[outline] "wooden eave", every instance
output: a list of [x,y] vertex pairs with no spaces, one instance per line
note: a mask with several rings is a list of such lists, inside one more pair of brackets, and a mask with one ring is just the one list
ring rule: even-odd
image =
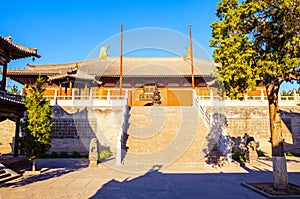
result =
[[0,37],[0,48],[9,53],[9,55],[8,59],[12,60],[29,57],[33,56],[38,58],[42,57],[38,54],[37,53],[37,48],[31,48],[17,44],[6,38],[3,38],[1,35]]

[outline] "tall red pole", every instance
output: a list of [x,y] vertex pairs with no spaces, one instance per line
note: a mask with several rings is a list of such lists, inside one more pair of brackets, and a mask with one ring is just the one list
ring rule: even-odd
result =
[[190,53],[191,59],[190,57],[191,61],[191,65],[192,79],[192,86],[193,90],[195,88],[194,79],[194,70],[193,59],[193,55],[192,40],[192,25],[189,25],[190,37]]
[[120,28],[120,95],[122,95],[122,81],[123,71],[123,67],[122,52],[122,45],[123,35],[122,37],[123,27],[121,23]]

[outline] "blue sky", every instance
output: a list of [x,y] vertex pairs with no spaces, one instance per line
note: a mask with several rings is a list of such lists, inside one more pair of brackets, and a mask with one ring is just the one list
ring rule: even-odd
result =
[[[188,25],[192,23],[193,29],[193,39],[199,43],[207,52],[210,57],[212,54],[212,50],[209,46],[209,41],[211,37],[211,31],[210,24],[216,20],[215,12],[218,0],[211,0],[207,1],[201,0],[178,1],[174,0],[125,0],[121,1],[111,0],[98,1],[94,0],[88,0],[60,1],[56,0],[46,1],[36,1],[32,0],[20,1],[15,0],[9,1],[6,0],[0,5],[8,9],[2,9],[0,13],[0,34],[5,37],[10,34],[15,42],[24,45],[37,48],[42,57],[35,60],[34,64],[55,63],[61,63],[82,60],[84,60],[90,51],[100,43],[112,36],[119,33],[119,25],[123,24],[125,31],[137,28],[150,27],[156,27],[165,28],[177,31],[188,36],[189,32]],[[27,63],[32,63],[32,59],[25,59],[17,61],[11,62],[9,68],[25,68]]]
[[98,44],[115,34],[119,34],[119,25],[123,23],[124,31],[137,28],[150,27],[158,27],[172,29],[187,35],[189,34],[188,25],[193,24],[193,38],[211,54],[211,50],[209,47],[210,31],[211,33],[210,24],[216,19],[215,14],[217,0],[204,1],[200,0],[180,1],[160,0],[116,1],[112,0],[98,1],[89,0],[83,1],[58,1],[54,0],[50,1],[15,1],[2,4],[3,7],[7,7],[9,9],[2,9],[0,16],[0,34],[5,37],[9,35],[13,36],[13,41],[26,45],[39,48],[38,52],[43,56],[35,63],[59,63],[86,59],[86,55]]

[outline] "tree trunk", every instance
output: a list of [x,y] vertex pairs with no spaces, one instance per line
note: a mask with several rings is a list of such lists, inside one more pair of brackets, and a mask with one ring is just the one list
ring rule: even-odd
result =
[[282,136],[282,131],[281,120],[278,102],[279,102],[278,95],[280,83],[275,83],[273,84],[269,84],[267,87],[267,91],[269,106],[270,125],[271,137],[272,150],[273,172],[273,177],[274,189],[277,190],[286,190],[288,186],[288,179],[286,161],[284,153],[284,140]]
[[36,169],[36,162],[35,157],[32,161],[32,171],[35,171]]
[[36,163],[35,158],[37,157],[34,156],[35,152],[34,154],[35,151],[33,147],[32,150],[32,157],[33,155],[32,164],[32,171],[35,171],[36,169]]

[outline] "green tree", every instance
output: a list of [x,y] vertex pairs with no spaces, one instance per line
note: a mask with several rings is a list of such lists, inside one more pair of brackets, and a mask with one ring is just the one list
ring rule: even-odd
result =
[[24,135],[22,146],[25,153],[29,158],[34,159],[43,155],[50,149],[51,145],[51,131],[54,124],[50,121],[52,113],[49,101],[46,101],[43,96],[45,91],[44,78],[38,77],[35,85],[30,87],[25,93],[23,100],[27,110],[21,124],[22,131]]
[[213,56],[216,63],[220,64],[218,70],[220,79],[223,83],[228,95],[232,98],[237,98],[249,89],[254,89],[259,82],[265,85],[268,97],[269,107],[272,150],[273,162],[273,180],[275,189],[286,189],[288,184],[286,164],[284,153],[282,131],[280,114],[278,104],[278,99],[279,87],[283,81],[299,80],[300,48],[300,0],[245,0],[240,3],[236,0],[221,0],[218,4],[216,14],[219,19],[211,24],[212,30],[212,38],[210,41],[210,45],[215,48]]

